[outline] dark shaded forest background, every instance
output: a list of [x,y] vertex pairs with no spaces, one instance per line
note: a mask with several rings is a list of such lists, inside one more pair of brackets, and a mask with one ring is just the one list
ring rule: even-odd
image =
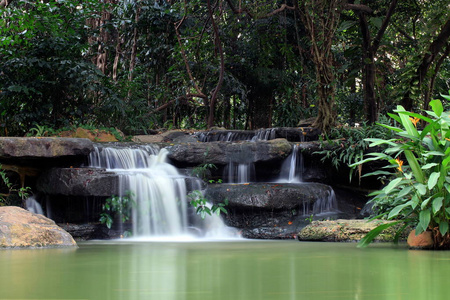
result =
[[143,133],[158,128],[205,129],[218,126],[234,129],[249,129],[298,126],[300,120],[315,117],[313,125],[325,131],[339,124],[372,123],[401,104],[409,111],[427,109],[430,100],[448,92],[450,87],[449,38],[450,34],[449,1],[404,0],[358,1],[328,0],[271,1],[217,0],[172,1],[138,0],[46,0],[42,1],[0,0],[0,136],[24,135],[36,126],[54,129],[82,125],[115,127],[127,134]]

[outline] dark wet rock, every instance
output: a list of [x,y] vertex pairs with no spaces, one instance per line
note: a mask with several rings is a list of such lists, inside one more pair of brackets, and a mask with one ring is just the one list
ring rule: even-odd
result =
[[315,213],[320,213],[320,207],[313,208],[315,203],[324,199],[328,199],[333,191],[329,186],[318,183],[252,183],[248,184],[221,184],[209,185],[206,193],[206,197],[216,202],[227,198],[230,207],[262,208],[270,210],[277,209],[300,209],[304,214]]
[[321,215],[328,218],[332,213],[337,213],[336,204],[331,187],[317,183],[301,183],[297,184],[287,183],[252,183],[248,184],[221,184],[209,185],[204,197],[215,203],[223,203],[227,198],[228,202],[227,208],[228,214],[224,216],[227,225],[240,229],[244,237],[265,239],[282,238],[291,238],[296,235],[299,230],[307,224],[306,219],[312,215]]
[[39,191],[46,194],[55,195],[89,196],[105,196],[118,195],[119,193],[118,177],[116,173],[106,171],[105,169],[83,168],[52,168],[41,175],[38,180],[36,186]]
[[[301,241],[313,241],[336,242],[356,242],[360,240],[371,230],[380,225],[392,222],[393,221],[380,220],[376,220],[369,222],[366,220],[348,220],[340,219],[338,220],[314,221],[302,229],[298,234],[298,239]],[[401,224],[397,224],[383,231],[375,240],[379,242],[389,242],[393,241],[397,230],[401,227]],[[409,232],[404,231],[401,239],[405,240]]]
[[109,229],[103,224],[99,223],[81,224],[66,223],[62,223],[58,225],[73,236],[72,237],[77,241],[83,241],[97,239],[113,239],[122,238],[124,230],[130,230],[131,228],[130,224],[124,224],[124,227],[120,229],[114,228]]
[[[52,195],[81,196],[86,196],[109,197],[113,195],[118,195],[122,192],[119,188],[119,174],[99,168],[52,168],[43,173],[38,179],[36,186],[37,190],[45,194]],[[204,188],[205,184],[204,182],[195,177],[185,177],[186,187],[188,192],[194,190]]]
[[231,142],[191,143],[177,144],[167,147],[169,151],[168,157],[175,162],[179,164],[190,165],[199,165],[205,163],[209,163],[221,165],[225,165],[231,162],[239,163],[280,161],[289,155],[292,150],[291,145],[284,139],[274,139],[276,140],[252,142],[241,142],[237,143]]
[[0,248],[35,248],[58,247],[73,247],[77,245],[71,235],[55,224],[55,222],[41,215],[32,213],[19,207],[11,206],[6,207],[0,207]]

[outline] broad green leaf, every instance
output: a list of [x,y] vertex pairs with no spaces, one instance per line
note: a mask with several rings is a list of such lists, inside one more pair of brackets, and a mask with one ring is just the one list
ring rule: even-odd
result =
[[397,216],[405,207],[410,206],[411,203],[409,202],[406,203],[401,205],[399,205],[393,208],[390,212],[388,216],[388,219],[391,219]]
[[388,194],[395,188],[400,184],[403,179],[403,178],[400,177],[393,180],[384,188],[383,189],[386,194]]
[[439,117],[440,117],[443,111],[444,111],[443,106],[441,101],[436,99],[437,100],[431,100],[429,104],[435,114]]
[[428,189],[431,191],[435,186],[439,178],[440,174],[440,172],[433,172],[430,176],[428,182]]
[[437,163],[431,163],[427,164],[426,163],[423,167],[422,165],[422,169],[428,169],[438,165]]
[[414,184],[415,189],[417,190],[419,194],[423,196],[424,195],[427,193],[427,186],[423,184],[419,183],[415,183],[417,184]]
[[428,209],[420,211],[419,216],[419,222],[421,226],[424,231],[427,229],[430,222],[431,218],[430,210]]
[[375,228],[365,235],[358,243],[358,247],[363,248],[367,247],[382,231],[399,223],[403,221],[397,221],[395,222],[389,223],[380,225]]
[[397,198],[401,198],[407,195],[411,192],[412,188],[411,186],[408,186],[404,188],[398,193]]
[[445,197],[438,197],[434,199],[432,204],[433,214],[435,214],[441,209],[444,198]]
[[397,113],[398,113],[401,120],[402,125],[405,127],[407,134],[413,137],[419,137],[419,134],[416,128],[413,124],[404,108],[400,105],[398,105],[396,110],[393,110]]
[[395,174],[387,171],[385,171],[379,170],[374,172],[368,173],[367,173],[361,176],[361,177],[365,177],[379,175],[384,175],[391,176]]
[[426,157],[433,155],[434,156],[444,156],[445,154],[445,153],[438,151],[430,151],[423,154]]
[[413,153],[409,150],[405,150],[404,153],[410,167],[417,181],[421,183],[425,183],[425,179],[421,168],[416,158]]
[[449,224],[447,222],[443,221],[441,222],[440,222],[439,226],[439,230],[442,236],[443,234],[443,236],[448,232],[449,226]]
[[425,209],[432,198],[433,197],[429,197],[423,201],[421,205],[421,209],[423,210]]

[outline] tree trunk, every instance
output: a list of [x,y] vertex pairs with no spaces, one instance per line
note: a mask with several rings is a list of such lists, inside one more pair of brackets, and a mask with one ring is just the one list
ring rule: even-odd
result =
[[298,2],[301,18],[307,30],[311,45],[311,51],[316,73],[316,79],[318,86],[318,115],[313,126],[325,132],[331,129],[335,121],[334,107],[335,85],[333,65],[334,60],[332,53],[332,48],[335,32],[339,23],[340,11],[343,0],[306,0]]
[[424,55],[421,63],[416,71],[416,73],[411,80],[409,90],[405,94],[402,100],[402,104],[406,110],[412,110],[414,101],[420,94],[422,85],[423,85],[427,74],[430,67],[439,53],[446,44],[450,36],[450,18],[444,25],[436,38],[430,45],[430,46]]

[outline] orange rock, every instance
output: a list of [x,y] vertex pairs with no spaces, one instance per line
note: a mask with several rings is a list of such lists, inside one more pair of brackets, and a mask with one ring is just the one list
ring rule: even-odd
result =
[[415,249],[428,249],[433,248],[434,244],[434,240],[431,231],[425,231],[418,235],[416,235],[415,230],[412,230],[409,235],[407,241],[408,244],[410,248]]

